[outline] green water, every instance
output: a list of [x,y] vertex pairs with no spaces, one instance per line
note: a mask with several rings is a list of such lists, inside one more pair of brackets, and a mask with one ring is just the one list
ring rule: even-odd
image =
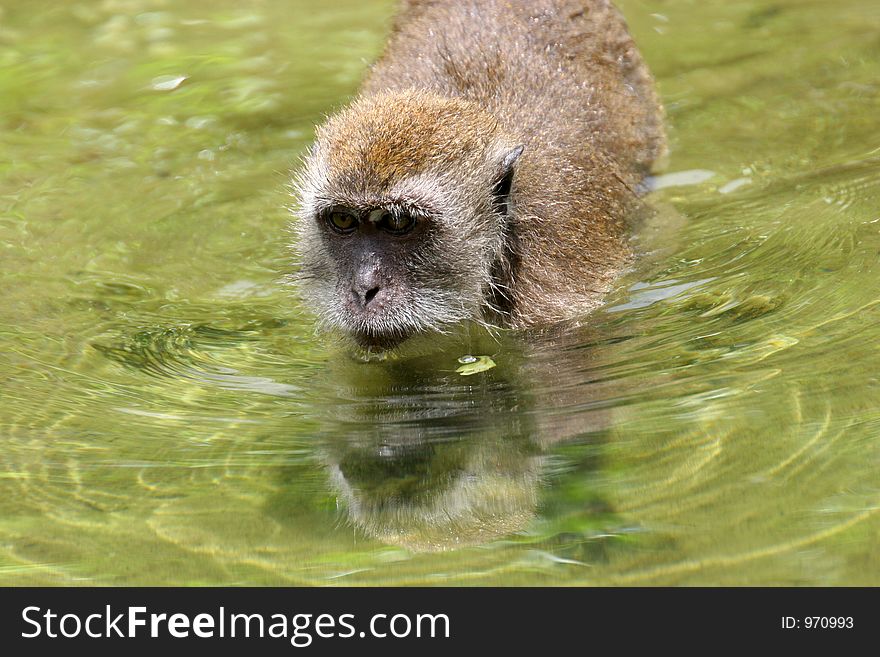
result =
[[[725,584],[880,585],[880,6],[875,0],[634,1],[622,5],[667,104],[672,153],[652,197],[659,219],[637,239],[650,254],[583,325],[538,334],[489,336],[466,326],[458,337],[418,344],[385,363],[359,364],[336,341],[315,334],[310,318],[286,288],[286,177],[323,116],[352,95],[366,64],[381,48],[390,2],[103,0],[88,3],[4,0],[0,25],[0,584]],[[497,367],[464,378],[454,371],[465,353],[491,356]]]

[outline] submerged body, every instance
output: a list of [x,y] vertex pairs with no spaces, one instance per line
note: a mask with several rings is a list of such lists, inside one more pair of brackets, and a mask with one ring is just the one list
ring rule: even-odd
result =
[[404,3],[383,56],[372,69],[357,99],[319,128],[315,144],[298,179],[297,241],[302,286],[311,306],[326,323],[352,334],[363,346],[391,347],[417,332],[435,330],[467,318],[515,328],[552,322],[581,314],[598,305],[613,280],[629,260],[625,219],[637,198],[635,189],[664,148],[662,114],[650,77],[617,10],[604,0],[446,0]]

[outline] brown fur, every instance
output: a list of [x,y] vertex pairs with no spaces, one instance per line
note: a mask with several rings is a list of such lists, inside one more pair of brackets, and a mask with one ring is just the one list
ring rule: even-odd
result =
[[[636,201],[635,189],[664,148],[662,113],[648,73],[618,11],[607,0],[412,0],[403,3],[384,54],[372,69],[356,101],[319,128],[315,151],[299,188],[304,199],[300,217],[331,201],[366,208],[380,203],[440,204],[445,197],[460,198],[460,205],[445,207],[449,219],[437,234],[449,241],[455,232],[466,236],[487,263],[487,281],[461,293],[482,296],[480,313],[497,323],[517,328],[569,318],[596,306],[631,256],[626,239],[626,216]],[[516,165],[506,222],[498,240],[485,228],[488,198],[482,195],[499,157],[519,143],[526,147]],[[406,182],[420,176],[427,179],[424,192]],[[459,258],[459,267],[478,267]],[[476,207],[471,216],[460,208]]]

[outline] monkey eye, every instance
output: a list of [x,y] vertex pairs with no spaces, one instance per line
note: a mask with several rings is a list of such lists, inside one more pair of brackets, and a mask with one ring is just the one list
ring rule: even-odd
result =
[[379,228],[391,234],[400,235],[407,233],[415,226],[416,221],[411,215],[403,214],[399,214],[385,213],[376,224]]
[[357,218],[349,212],[341,211],[337,210],[330,213],[327,220],[333,230],[342,234],[347,234],[352,232],[356,229],[358,222]]

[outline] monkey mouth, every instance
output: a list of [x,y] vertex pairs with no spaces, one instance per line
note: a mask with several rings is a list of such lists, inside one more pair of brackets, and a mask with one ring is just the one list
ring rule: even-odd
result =
[[392,350],[408,339],[410,335],[401,331],[387,332],[381,332],[357,330],[351,332],[350,335],[357,345],[363,349],[375,352]]

